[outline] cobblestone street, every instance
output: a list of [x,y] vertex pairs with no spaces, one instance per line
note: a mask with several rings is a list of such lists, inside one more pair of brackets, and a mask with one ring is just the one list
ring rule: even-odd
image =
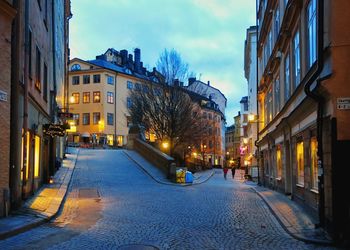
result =
[[68,196],[61,214],[53,221],[31,230],[0,242],[0,249],[115,249],[130,244],[150,245],[160,249],[332,249],[330,248],[306,243],[295,239],[285,232],[263,201],[250,187],[230,178],[224,180],[221,170],[216,170],[214,176],[208,181],[199,185],[183,187],[159,184],[143,172],[134,162],[129,159],[123,150],[85,150],[81,149],[76,165]]

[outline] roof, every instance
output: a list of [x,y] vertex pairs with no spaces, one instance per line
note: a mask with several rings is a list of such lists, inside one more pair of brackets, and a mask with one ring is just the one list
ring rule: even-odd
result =
[[195,82],[191,84],[191,85],[195,83],[199,83],[205,85],[207,87],[209,87],[216,90],[223,96],[226,101],[227,101],[227,99],[223,93],[218,89],[214,87],[211,85],[209,85],[199,80],[196,80]]
[[244,98],[243,96],[240,102],[241,103],[247,103],[248,101],[248,96],[244,96]]

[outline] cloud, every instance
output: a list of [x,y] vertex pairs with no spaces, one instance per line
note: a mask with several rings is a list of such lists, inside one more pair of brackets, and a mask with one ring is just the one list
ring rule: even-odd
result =
[[78,57],[84,59],[91,59],[112,47],[118,50],[126,49],[132,52],[135,47],[141,48],[141,54],[144,65],[154,66],[161,51],[165,48],[175,48],[190,65],[190,70],[196,72],[204,82],[209,81],[224,93],[228,100],[228,107],[226,113],[228,124],[233,123],[233,117],[238,111],[240,107],[239,102],[242,96],[247,95],[247,86],[243,68],[245,34],[248,27],[255,24],[255,0],[178,0],[174,1],[166,0],[105,0],[101,1],[83,0],[73,0],[72,5],[73,18],[70,23],[70,37],[71,57]]

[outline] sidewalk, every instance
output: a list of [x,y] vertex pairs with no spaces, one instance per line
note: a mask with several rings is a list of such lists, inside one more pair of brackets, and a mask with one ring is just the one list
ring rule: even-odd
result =
[[315,223],[317,225],[318,219],[309,214],[301,207],[295,202],[291,200],[286,196],[280,193],[264,187],[260,186],[253,182],[248,181],[244,183],[248,185],[263,199],[282,226],[289,234],[295,238],[309,243],[313,243],[325,245],[331,245],[332,243],[331,238],[327,234],[322,228],[315,228]]
[[166,178],[165,174],[159,169],[155,167],[141,156],[141,155],[134,151],[129,150],[125,150],[124,152],[128,157],[130,159],[135,163],[148,175],[157,182],[161,184],[177,186],[186,186],[197,185],[205,182],[211,178],[214,174],[214,172],[211,168],[211,170],[202,171],[194,174],[193,173],[194,179],[193,183],[175,183]]
[[25,202],[23,206],[17,211],[8,217],[0,219],[0,240],[20,233],[29,230],[46,222],[56,216],[64,200],[71,178],[75,165],[77,157],[79,153],[79,149],[75,148],[69,148],[71,154],[66,154],[67,158],[63,160],[62,165],[55,175],[53,184],[47,184],[41,187],[41,188],[35,195]]

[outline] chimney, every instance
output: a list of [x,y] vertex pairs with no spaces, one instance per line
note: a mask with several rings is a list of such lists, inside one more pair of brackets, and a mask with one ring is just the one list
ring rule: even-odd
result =
[[188,78],[188,84],[189,86],[196,81],[196,77],[192,77]]
[[135,70],[137,73],[141,73],[141,67],[142,69],[141,62],[141,52],[139,48],[135,48],[134,52],[135,66]]
[[207,85],[210,86],[210,81],[207,81]]
[[128,51],[126,50],[121,50],[120,53],[122,60],[122,65],[125,66],[127,65],[127,61]]

